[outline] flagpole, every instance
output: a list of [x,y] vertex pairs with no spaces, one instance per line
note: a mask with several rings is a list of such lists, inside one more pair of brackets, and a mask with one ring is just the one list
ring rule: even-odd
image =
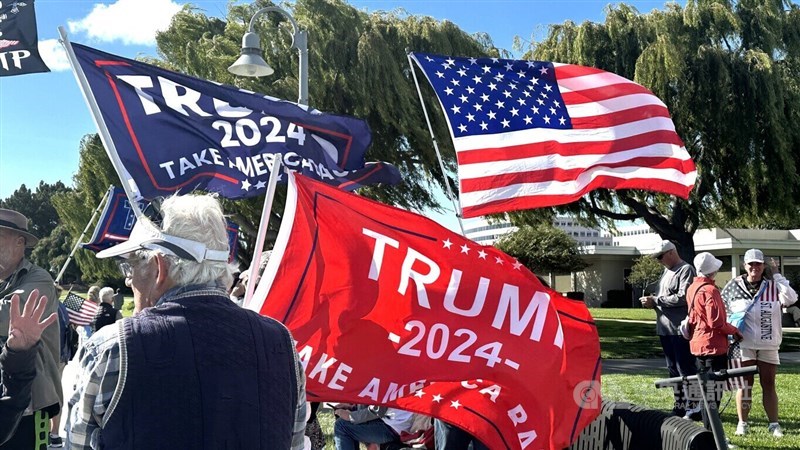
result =
[[72,259],[74,254],[79,246],[84,236],[91,226],[102,207],[109,197],[109,194],[112,190],[110,186],[97,206],[94,211],[90,219],[87,223],[85,228],[78,238],[69,255],[68,258],[62,267],[55,280],[55,284],[59,283],[68,266]]
[[462,235],[466,236],[462,220],[462,212],[455,200],[455,196],[451,187],[444,163],[434,134],[427,110],[425,105],[412,60],[411,52],[407,52],[407,56],[414,81],[430,134],[445,182],[448,195],[453,205],[455,213],[457,217],[459,225]]
[[255,246],[255,251],[252,258],[250,270],[244,298],[243,307],[247,308],[250,302],[257,283],[257,278],[260,274],[261,258],[263,251],[265,238],[268,230],[269,220],[273,203],[278,180],[282,171],[282,154],[277,152],[274,156],[273,164],[268,182],[266,193]]
[[128,198],[132,209],[137,219],[143,214],[137,202],[138,197],[134,196],[129,185],[130,179],[124,175],[126,172],[114,144],[109,131],[103,119],[99,107],[86,77],[78,62],[66,32],[63,26],[59,26],[60,41],[64,47],[74,75],[97,127],[99,131],[99,135],[108,155],[120,178],[122,186]]

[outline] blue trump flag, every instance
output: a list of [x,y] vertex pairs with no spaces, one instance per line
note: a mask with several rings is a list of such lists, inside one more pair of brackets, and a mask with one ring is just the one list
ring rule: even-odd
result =
[[[129,238],[132,229],[136,221],[136,218],[125,192],[120,188],[112,186],[109,189],[108,198],[94,232],[89,242],[81,244],[81,247],[97,252],[125,241]],[[144,202],[139,202],[141,208],[144,208]]]
[[[118,244],[127,240],[137,219],[135,214],[123,189],[112,186],[109,189],[108,199],[101,214],[100,218],[90,241],[80,245],[84,248],[97,252]],[[230,252],[228,261],[232,262],[236,259],[238,252],[238,245],[239,225],[226,219],[226,228]],[[139,202],[140,209],[144,210],[148,207],[148,202]]]
[[123,167],[117,167],[123,181],[132,188],[133,194],[146,199],[197,189],[212,191],[231,199],[251,197],[264,192],[275,155],[279,153],[286,168],[344,189],[353,189],[361,185],[376,183],[397,183],[400,179],[397,169],[386,163],[365,164],[364,157],[371,140],[371,132],[365,121],[350,117],[323,113],[289,102],[169,71],[155,66],[109,54],[78,44],[72,44],[77,60],[85,75]]

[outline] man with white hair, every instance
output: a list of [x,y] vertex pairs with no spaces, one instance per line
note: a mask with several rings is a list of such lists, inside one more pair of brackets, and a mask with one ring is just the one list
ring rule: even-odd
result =
[[223,211],[217,199],[204,194],[168,197],[161,206],[163,221],[160,225],[140,216],[128,241],[98,253],[98,258],[121,257],[119,265],[134,298],[134,315],[96,332],[79,354],[81,363],[79,387],[72,399],[68,435],[69,449],[106,448],[123,449],[170,448],[211,449],[231,448],[262,449],[302,449],[306,411],[305,380],[290,333],[281,323],[236,306],[229,300],[226,289],[236,268],[228,263],[228,244]]
[[94,332],[98,331],[104,327],[113,324],[118,320],[122,319],[122,315],[120,311],[113,306],[115,292],[113,288],[109,287],[105,287],[99,290],[99,296],[100,304],[92,325]]

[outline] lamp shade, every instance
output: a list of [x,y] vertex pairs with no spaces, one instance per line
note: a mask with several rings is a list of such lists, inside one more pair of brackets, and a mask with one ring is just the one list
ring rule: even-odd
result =
[[255,33],[248,32],[243,36],[242,43],[241,56],[228,69],[229,72],[235,75],[251,77],[270,76],[274,71],[265,61],[261,56],[261,50],[259,38]]

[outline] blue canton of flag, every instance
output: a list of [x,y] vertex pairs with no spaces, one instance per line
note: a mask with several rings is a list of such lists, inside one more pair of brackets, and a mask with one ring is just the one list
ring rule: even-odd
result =
[[537,128],[567,129],[571,127],[571,121],[557,86],[555,68],[551,62],[511,60],[495,58],[460,58],[419,54],[417,59],[440,99],[454,137],[469,135],[491,134]]

